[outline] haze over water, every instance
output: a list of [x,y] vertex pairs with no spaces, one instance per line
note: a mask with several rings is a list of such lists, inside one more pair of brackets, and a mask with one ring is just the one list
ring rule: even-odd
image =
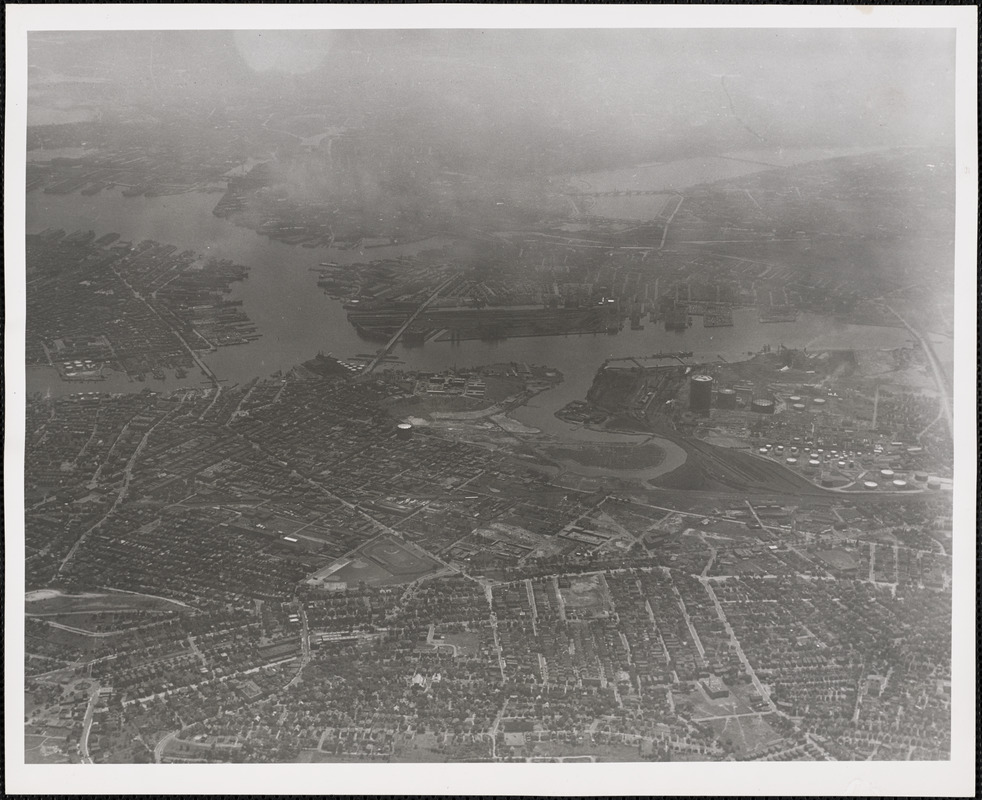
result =
[[[258,327],[263,337],[247,345],[226,347],[202,356],[206,362],[229,385],[287,370],[323,351],[341,359],[377,350],[378,344],[359,338],[339,302],[325,295],[316,285],[316,267],[325,260],[343,264],[395,258],[445,246],[452,240],[436,238],[404,245],[357,250],[307,248],[281,243],[212,215],[220,194],[197,192],[171,196],[125,198],[111,190],[78,202],[76,196],[32,193],[27,196],[27,231],[32,234],[49,227],[119,233],[124,241],[151,239],[196,251],[201,256],[228,259],[251,268],[247,280],[233,284],[229,299],[242,299],[243,309]],[[703,329],[698,321],[685,332],[666,332],[660,324],[649,324],[642,332],[625,328],[616,336],[601,334],[514,338],[498,342],[429,342],[422,346],[398,346],[392,351],[405,368],[431,371],[509,361],[555,366],[565,374],[563,385],[542,394],[513,415],[524,424],[575,438],[593,438],[593,433],[556,419],[552,414],[568,402],[585,397],[596,369],[606,358],[688,350],[707,360],[742,358],[766,345],[795,347],[878,348],[903,346],[911,340],[905,329],[847,325],[816,315],[802,314],[796,323],[759,323],[753,308],[736,310],[734,328]],[[641,187],[654,190],[676,190],[703,183],[762,171],[764,163],[790,164],[854,153],[857,149],[812,149],[740,153],[737,158],[688,159],[587,175],[592,185]],[[117,374],[105,382],[78,384],[60,381],[50,367],[28,370],[28,390],[61,395],[81,391],[164,391],[186,386],[202,386],[202,374],[193,369],[183,381],[173,377],[139,383]]]

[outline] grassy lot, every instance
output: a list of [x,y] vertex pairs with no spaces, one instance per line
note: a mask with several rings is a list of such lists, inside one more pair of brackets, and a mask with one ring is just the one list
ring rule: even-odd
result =
[[570,462],[583,466],[627,470],[645,469],[659,466],[665,458],[665,450],[654,443],[644,445],[589,445],[574,447],[554,447],[544,448],[545,453],[551,458],[561,461]]
[[164,610],[176,610],[180,608],[179,604],[164,599],[142,595],[110,592],[106,593],[91,593],[72,595],[59,593],[34,599],[28,594],[25,609],[28,616],[61,614],[79,612],[88,612],[93,613],[119,611]]

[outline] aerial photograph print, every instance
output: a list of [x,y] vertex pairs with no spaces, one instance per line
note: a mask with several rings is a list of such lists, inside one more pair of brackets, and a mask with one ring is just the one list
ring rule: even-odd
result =
[[974,269],[974,241],[963,264],[956,62],[964,31],[956,25],[875,25],[878,6],[846,25],[720,27],[571,25],[459,27],[432,13],[420,28],[362,15],[350,23],[240,28],[226,6],[221,23],[150,26],[31,24],[25,35],[23,112],[12,195],[24,210],[5,257],[20,284],[21,325],[14,355],[22,439],[9,440],[24,492],[7,498],[7,560],[18,581],[6,604],[16,621],[17,714],[5,731],[24,774],[100,776],[100,764],[136,767],[146,787],[189,769],[216,782],[230,765],[323,765],[314,792],[360,764],[379,780],[399,769],[547,770],[574,796],[589,770],[632,769],[650,793],[654,776],[754,762],[757,776],[829,769],[942,770],[975,740],[952,727],[960,696],[956,652],[976,622],[954,608],[974,591],[974,465],[961,471],[960,448],[975,446],[974,396],[955,395],[974,375],[976,341],[960,310],[958,271]]

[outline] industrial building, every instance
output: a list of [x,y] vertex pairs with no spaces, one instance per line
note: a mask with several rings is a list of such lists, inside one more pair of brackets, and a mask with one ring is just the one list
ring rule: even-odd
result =
[[735,409],[737,396],[735,390],[728,388],[722,388],[718,390],[716,397],[716,407],[720,409],[729,410]]
[[767,399],[754,399],[751,404],[751,410],[754,412],[764,414],[773,414],[775,409],[774,401]]
[[690,410],[698,412],[708,413],[711,407],[712,397],[713,377],[702,374],[696,374],[690,380],[690,387],[689,406]]

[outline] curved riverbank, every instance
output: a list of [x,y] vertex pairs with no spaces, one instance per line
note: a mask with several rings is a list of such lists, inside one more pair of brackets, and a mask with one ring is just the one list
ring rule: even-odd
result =
[[686,462],[686,451],[673,441],[649,435],[642,444],[624,443],[549,445],[539,448],[548,458],[563,467],[566,471],[589,477],[612,477],[649,481],[676,470]]

